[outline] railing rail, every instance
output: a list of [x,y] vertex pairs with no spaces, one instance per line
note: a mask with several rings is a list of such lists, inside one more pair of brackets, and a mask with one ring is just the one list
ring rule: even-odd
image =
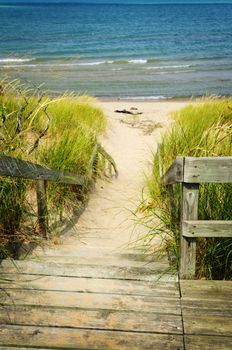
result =
[[[169,196],[173,196],[173,190],[170,189],[175,183],[182,183],[181,224],[181,230],[180,265],[180,277],[184,279],[191,279],[195,278],[196,260],[196,251],[197,237],[232,237],[232,221],[210,221],[198,220],[198,207],[199,187],[201,183],[232,183],[232,157],[177,157],[161,179],[161,184],[169,187]],[[174,198],[170,198],[170,203],[174,204]]]
[[51,181],[69,184],[84,185],[84,177],[80,175],[73,174],[44,167],[38,164],[22,160],[17,158],[1,155],[0,158],[0,176],[7,176],[26,179]]

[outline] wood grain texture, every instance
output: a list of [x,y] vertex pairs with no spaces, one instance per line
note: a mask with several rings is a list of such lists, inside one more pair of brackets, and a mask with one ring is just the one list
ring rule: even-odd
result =
[[38,219],[39,227],[40,231],[45,239],[49,239],[49,233],[48,214],[47,202],[46,187],[46,181],[44,180],[38,180],[36,184],[37,201],[38,215]]
[[82,264],[61,263],[49,262],[29,261],[18,261],[13,264],[10,260],[4,260],[0,266],[0,272],[7,273],[35,274],[40,275],[62,276],[71,277],[105,278],[114,279],[133,280],[156,281],[170,280],[171,281],[176,279],[176,274],[164,274],[167,270],[166,264],[158,263],[156,269],[154,269],[147,267],[127,267],[109,266],[103,265],[101,266]]
[[65,172],[47,168],[38,164],[32,163],[33,162],[24,161],[20,159],[1,155],[0,158],[0,176],[6,176],[15,177],[27,179],[42,180],[52,181],[69,184],[83,185],[85,181],[83,176],[76,174],[72,174]]
[[[198,316],[204,317],[208,317],[211,324],[214,315],[216,320],[218,316],[227,319],[229,317],[232,321],[232,302],[231,298],[232,288],[232,281],[213,281],[201,280],[187,281],[181,280],[180,283],[181,293],[182,299],[181,297],[182,312],[184,316],[188,317],[192,317],[193,321],[198,318]],[[220,324],[217,325],[220,327]]]
[[232,288],[232,281],[227,281],[221,280],[223,281],[209,280],[197,280],[191,281],[185,280],[181,280],[180,283],[181,292],[182,298],[205,300],[213,299],[214,300],[223,300],[226,302],[231,300]]
[[[0,350],[16,350],[16,349],[18,350],[17,344],[16,346],[1,346],[0,344]],[[31,347],[20,347],[20,350],[38,350],[38,349],[37,347],[33,347],[29,346]],[[41,347],[43,348],[40,347],[39,349],[41,350],[51,350],[51,349],[54,350],[52,348],[48,349],[50,348]]]
[[[196,238],[187,238],[183,236],[183,227],[181,223],[181,231],[180,264],[180,277],[183,279],[194,279],[195,275],[196,261]],[[182,223],[187,220],[196,220],[198,217],[198,208],[199,184],[189,184],[183,183],[182,190]]]
[[232,183],[232,157],[185,157],[184,173],[184,177],[183,181],[187,183]]
[[186,298],[181,300],[182,312],[187,315],[191,313],[193,317],[194,317],[200,314],[204,314],[210,316],[215,315],[220,316],[231,317],[232,315],[232,302],[221,299],[217,300],[218,299],[208,299],[210,300],[202,299],[196,299]]
[[188,220],[190,221],[184,221],[182,226],[183,232],[183,236],[186,237],[232,237],[232,221],[210,221],[196,220],[192,221]]
[[58,328],[38,327],[16,326],[1,326],[1,345],[19,345],[17,346],[43,347],[47,348],[52,347],[59,349],[91,349],[93,350],[98,349],[117,350],[115,349],[126,350],[149,350],[153,349],[158,350],[183,350],[183,343],[181,335],[170,335],[162,334],[127,332],[118,332],[95,330],[83,330]]
[[229,315],[223,315],[217,315],[213,314],[213,315],[208,314],[206,310],[201,313],[199,310],[198,313],[192,313],[185,310],[183,314],[185,334],[190,334],[211,335],[215,335],[228,336],[232,337],[232,317]]
[[161,183],[164,185],[169,185],[174,184],[178,182],[183,182],[184,176],[183,170],[184,164],[184,157],[177,157],[161,179]]
[[[228,342],[224,343],[224,337],[231,337],[232,342],[232,303],[231,299],[232,285],[232,281],[208,281],[204,280],[186,281],[180,280],[181,296],[181,305],[185,335],[195,335],[195,337],[190,338],[186,338],[191,340],[186,348],[187,350],[189,345],[191,349],[197,349],[199,345],[198,342],[198,336],[201,340],[203,336],[214,336],[204,338],[201,349],[208,349],[213,342],[213,338],[215,338],[215,342],[218,346],[218,336],[221,336],[221,345],[218,349],[224,349],[225,345],[227,350]],[[213,344],[213,349],[216,349]]]
[[132,310],[125,312],[126,311],[104,310],[91,310],[85,309],[83,310],[71,308],[54,308],[30,306],[10,306],[2,308],[0,315],[0,323],[5,324],[11,324],[37,326],[62,327],[89,329],[96,329],[118,331],[127,331],[144,332],[170,334],[182,334],[182,321],[180,315],[156,314],[154,313],[136,312]]
[[11,274],[9,275],[0,275],[7,280],[1,282],[0,287],[11,289],[29,289],[45,290],[64,291],[75,292],[98,293],[104,293],[124,295],[135,295],[161,297],[179,298],[179,288],[177,282],[161,282],[159,281],[153,282],[126,280],[91,278],[80,278],[60,276],[39,276],[27,274]]
[[[42,263],[51,261],[55,263],[64,263],[96,265],[104,265],[104,264],[113,266],[124,267],[126,266],[131,267],[142,267],[155,268],[156,264],[159,266],[163,265],[164,268],[169,266],[168,258],[166,256],[162,257],[156,257],[156,258],[151,255],[146,258],[142,257],[142,255],[140,259],[140,254],[136,255],[128,254],[129,255],[119,254],[106,254],[102,251],[102,255],[98,256],[93,253],[85,254],[85,251],[75,251],[75,247],[71,248],[69,254],[66,254],[66,251],[59,252],[48,250],[38,254],[38,248],[32,259],[30,256],[30,260],[36,261]],[[25,260],[24,258],[20,260]]]
[[231,337],[213,336],[208,336],[190,335],[186,335],[185,338],[185,350],[231,350],[232,348],[232,339]]
[[147,296],[121,295],[109,294],[105,294],[69,292],[35,290],[5,289],[5,291],[0,291],[1,303],[3,305],[11,305],[13,301],[15,305],[34,305],[75,308],[88,309],[120,310],[126,311],[131,310],[145,312],[167,313],[179,315],[180,313],[180,303],[178,299],[174,298],[159,298]]

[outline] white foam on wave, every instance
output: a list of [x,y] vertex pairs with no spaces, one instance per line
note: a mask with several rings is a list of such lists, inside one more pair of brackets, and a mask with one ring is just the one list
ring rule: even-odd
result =
[[33,60],[34,59],[24,58],[0,58],[0,63],[8,63],[6,64],[13,63],[18,63],[29,62]]
[[169,98],[164,96],[160,95],[162,96],[131,96],[133,97],[128,96],[124,97],[120,97],[120,100],[165,100]]
[[106,61],[97,61],[95,62],[82,62],[77,64],[77,65],[82,66],[90,66],[99,65],[107,63]]
[[131,60],[128,60],[128,63],[139,64],[146,64],[147,62],[147,60],[145,59],[135,59]]
[[170,65],[166,66],[159,66],[147,67],[144,69],[151,70],[155,70],[170,69],[185,68],[191,67],[191,65]]
[[24,65],[15,64],[11,65],[3,65],[2,68],[4,69],[21,68],[21,69],[24,68],[22,69],[27,68],[35,68],[39,67],[38,65],[30,64]]
[[75,64],[75,65],[84,66],[92,66],[96,65],[109,64],[113,64],[116,62],[112,60],[108,60],[106,61],[99,61],[87,62],[83,62]]

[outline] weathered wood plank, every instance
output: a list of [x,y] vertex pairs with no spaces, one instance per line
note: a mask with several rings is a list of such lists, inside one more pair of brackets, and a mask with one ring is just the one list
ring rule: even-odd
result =
[[76,247],[76,256],[70,255],[72,254],[66,255],[65,251],[63,255],[61,250],[60,255],[54,253],[57,252],[52,250],[50,254],[55,254],[50,256],[48,252],[43,254],[45,255],[40,255],[34,254],[33,257],[26,258],[26,260],[41,262],[42,263],[51,261],[55,263],[70,263],[74,264],[103,265],[109,265],[121,267],[147,267],[152,269],[156,269],[155,268],[158,262],[159,269],[163,264],[163,268],[168,268],[169,264],[168,259],[166,256],[163,259],[159,258],[151,260],[152,258],[146,260],[142,260],[124,257],[123,255],[117,254],[112,255],[107,255],[103,254],[102,256],[94,255],[85,255],[78,255],[79,252]]
[[229,315],[211,315],[207,314],[207,311],[202,312],[202,314],[200,309],[195,315],[188,310],[184,310],[183,317],[184,328],[185,330],[185,334],[211,335],[215,335],[230,336],[232,337],[232,317]]
[[[17,345],[15,346],[1,346],[0,344],[0,350],[13,350],[17,349],[17,350],[19,349]],[[20,345],[20,350],[37,350],[39,349],[36,347],[21,347]],[[41,348],[42,347],[38,348],[41,350],[55,350],[51,348],[43,348],[45,347]]]
[[1,155],[0,158],[0,176],[8,176],[22,178],[27,179],[42,180],[53,181],[62,183],[71,184],[83,185],[85,181],[83,176],[76,174],[72,174],[65,172],[47,168],[38,164],[32,163],[33,162],[24,161],[20,159]]
[[179,293],[178,284],[174,282],[154,282],[134,281],[111,279],[83,278],[51,276],[39,276],[27,274],[23,275],[19,274],[1,275],[2,279],[6,278],[5,282],[1,281],[0,287],[4,288],[23,289],[37,289],[44,290],[65,291],[76,292],[99,293],[105,293],[125,295],[145,295],[175,298],[179,298]]
[[221,280],[223,281],[197,280],[191,281],[185,280],[181,280],[180,283],[181,292],[182,298],[187,299],[185,298],[194,299],[203,299],[210,300],[208,299],[220,300],[224,300],[225,302],[230,301],[232,292],[232,281],[227,281]]
[[177,157],[161,179],[161,183],[164,185],[170,185],[179,182],[183,182],[184,176],[183,170],[184,166],[184,157]]
[[[187,238],[183,236],[183,228],[181,223],[181,245],[180,250],[181,248],[180,255],[180,277],[183,279],[194,279],[195,275],[196,255],[196,238]],[[198,208],[199,184],[189,184],[183,183],[182,192],[182,223],[187,220],[196,220],[198,217]]]
[[0,266],[0,273],[8,273],[35,274],[56,276],[77,277],[102,278],[116,279],[139,280],[150,281],[161,280],[159,281],[168,280],[175,280],[175,275],[165,274],[167,268],[163,264],[157,265],[156,269],[152,269],[148,267],[130,267],[104,266],[87,265],[63,263],[47,262],[43,262],[43,264],[40,262],[30,260],[22,261],[15,261],[14,264],[8,260],[4,260]]
[[123,311],[107,310],[85,310],[56,308],[40,307],[11,306],[2,308],[0,315],[0,324],[11,324],[37,326],[64,327],[69,327],[74,328],[108,330],[145,332],[169,334],[182,334],[182,321],[180,315],[173,315],[149,313],[137,312],[131,311],[127,312]]
[[101,331],[56,328],[38,327],[14,326],[1,326],[1,336],[0,345],[14,345],[35,347],[35,346],[48,348],[53,347],[59,349],[102,349],[113,350],[117,349],[124,350],[149,350],[153,349],[158,350],[183,350],[182,335],[168,335],[147,333],[125,332]]
[[144,312],[167,313],[178,315],[180,314],[180,303],[178,299],[174,298],[159,298],[148,296],[135,296],[108,294],[85,293],[53,291],[35,290],[26,290],[6,289],[0,292],[1,301],[2,305],[11,305],[13,301],[14,305],[37,305],[59,307],[63,307],[87,309],[121,310],[126,311],[130,310]]
[[232,348],[232,339],[231,337],[213,336],[208,336],[190,335],[186,335],[185,338],[185,350],[231,350]]
[[[17,349],[18,350],[18,346],[17,345],[15,346],[1,346],[0,344],[0,350],[13,350]],[[39,349],[36,347],[21,347],[20,345],[20,350],[37,350]],[[54,348],[43,348],[45,347],[41,348],[42,347],[38,348],[41,350],[54,350]]]
[[208,221],[198,220],[192,221],[194,220],[190,221],[184,221],[182,226],[183,230],[183,236],[186,237],[232,237],[232,221]]
[[[181,298],[182,311],[183,317],[193,321],[198,319],[198,317],[205,317],[209,319],[209,323],[207,326],[207,321],[204,326],[210,328],[210,324],[213,325],[213,319],[216,322],[217,317],[225,319],[225,324],[229,323],[228,322],[228,318],[232,321],[232,304],[231,297],[232,285],[232,281],[208,281],[204,280],[186,281],[181,280],[180,284],[182,299]],[[218,323],[218,330],[220,326]]]
[[38,180],[37,182],[37,186],[36,190],[37,194],[37,202],[38,214],[38,218],[39,228],[44,238],[47,239],[49,238],[49,233],[48,214],[47,204],[46,185],[46,181],[44,180]]
[[232,183],[232,157],[201,157],[197,158],[193,157],[185,157],[184,172],[184,177],[183,181],[187,183]]
[[200,314],[211,316],[214,315],[229,317],[231,317],[232,315],[232,301],[221,299],[191,299],[185,298],[181,300],[182,309],[182,313],[186,315],[190,315],[190,313],[193,317],[193,318]]

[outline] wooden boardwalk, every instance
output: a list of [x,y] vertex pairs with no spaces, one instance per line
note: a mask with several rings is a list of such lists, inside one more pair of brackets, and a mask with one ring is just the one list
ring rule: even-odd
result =
[[232,303],[230,299],[232,288],[232,282],[218,281],[178,281],[177,277],[167,272],[168,263],[164,258],[151,263],[145,262],[146,258],[137,252],[131,253],[111,253],[104,249],[92,249],[90,259],[88,248],[77,249],[77,254],[72,256],[62,247],[37,251],[37,255],[22,261],[17,261],[15,265],[5,260],[1,267],[1,275],[9,280],[2,283],[0,323],[0,349],[97,349],[101,350],[126,349],[140,350],[144,349],[197,350],[232,349]]
[[[0,266],[0,350],[28,350],[33,349],[50,350],[54,349],[67,350],[73,349],[106,350],[232,350],[232,281],[211,281],[179,280],[177,276],[170,273],[167,259],[153,256],[154,262],[149,262],[149,256],[143,255],[138,251],[118,248],[128,243],[134,228],[133,220],[130,205],[138,196],[143,186],[139,174],[143,168],[144,156],[143,147],[148,141],[148,135],[141,136],[136,128],[123,131],[126,126],[113,117],[112,122],[114,127],[110,137],[111,145],[116,145],[114,155],[119,168],[120,176],[115,183],[98,184],[96,193],[92,194],[86,210],[80,219],[76,237],[64,239],[64,245],[54,245],[43,250],[38,249],[29,259],[15,262],[5,260]],[[182,276],[188,275],[192,277],[195,270],[195,238],[190,238],[186,228],[184,258],[182,262]],[[188,206],[189,213],[185,211],[185,223],[189,228],[192,224],[191,220],[195,220],[198,185],[189,190],[186,185],[187,179],[183,176],[177,181],[184,182],[185,194],[193,205]],[[169,179],[185,173],[179,171],[169,172],[168,184],[174,183]],[[121,146],[125,138],[128,142],[121,153]],[[217,229],[222,224],[213,222]],[[188,265],[183,261],[194,262]],[[151,137],[149,143],[155,143]],[[228,175],[227,182],[232,179]],[[226,223],[228,228],[232,223]],[[220,169],[225,169],[224,165]]]

